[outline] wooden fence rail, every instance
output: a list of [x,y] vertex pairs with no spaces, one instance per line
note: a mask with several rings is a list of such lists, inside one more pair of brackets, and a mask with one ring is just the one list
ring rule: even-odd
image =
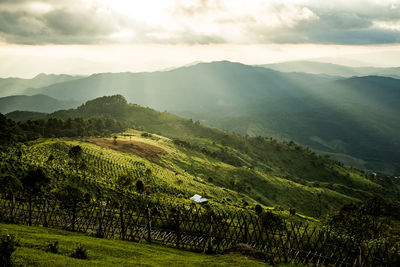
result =
[[141,197],[121,197],[118,201],[112,198],[93,199],[84,203],[74,203],[68,205],[64,202],[52,197],[42,197],[29,200],[21,198],[15,200],[0,194],[0,220],[23,224],[60,228],[73,231],[84,232],[98,237],[113,238],[143,242],[156,242],[184,249],[206,252],[221,252],[240,243],[246,243],[257,249],[264,251],[268,261],[277,263],[288,262],[322,266],[400,266],[400,257],[398,247],[384,242],[380,243],[357,243],[350,237],[339,235],[328,230],[303,224],[276,222],[246,211],[237,212],[217,211],[211,211],[197,205],[174,205],[158,200],[152,200]]

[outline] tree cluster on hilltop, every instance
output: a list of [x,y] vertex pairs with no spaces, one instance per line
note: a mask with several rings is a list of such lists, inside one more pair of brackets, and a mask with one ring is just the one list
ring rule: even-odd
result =
[[78,118],[69,118],[65,120],[56,118],[50,118],[46,120],[38,120],[22,122],[17,123],[5,117],[4,115],[0,114],[0,145],[6,145],[15,142],[31,140],[43,137],[47,138],[52,137],[70,137],[93,136],[102,136],[111,134],[113,132],[120,132],[125,130],[126,126],[121,122],[111,118],[100,117],[88,119]]

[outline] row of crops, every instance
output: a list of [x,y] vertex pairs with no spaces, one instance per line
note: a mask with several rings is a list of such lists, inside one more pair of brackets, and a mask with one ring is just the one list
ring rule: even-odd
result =
[[[139,180],[143,182],[145,186],[145,191],[149,193],[158,193],[162,195],[181,199],[181,202],[195,194],[199,194],[223,203],[223,199],[231,199],[233,203],[239,199],[244,198],[236,193],[209,183],[185,170],[178,166],[174,161],[182,159],[172,158],[174,155],[162,158],[160,162],[156,163],[148,161],[138,156],[117,151],[85,142],[57,139],[48,139],[33,142],[26,145],[22,145],[11,147],[2,157],[3,159],[8,158],[13,159],[11,165],[19,165],[23,167],[34,166],[40,167],[50,173],[52,177],[63,179],[71,175],[78,175],[83,179],[93,184],[101,185],[111,189],[116,187],[135,191],[135,183]],[[76,166],[68,153],[71,148],[78,145],[82,148],[82,165]],[[119,178],[123,176],[129,176],[133,181],[130,187],[121,186]],[[179,158],[184,155],[178,155]]]
[[[147,186],[152,188],[152,191],[160,191],[166,193],[178,194],[183,192],[182,188],[178,189],[174,187],[184,187],[179,185],[175,185],[169,181],[176,179],[176,175],[174,171],[159,166],[137,156],[118,152],[105,148],[100,147],[92,144],[74,141],[47,141],[17,148],[10,148],[9,155],[14,155],[16,162],[28,166],[36,166],[48,169],[57,170],[58,173],[70,173],[82,175],[87,179],[111,185],[114,185],[119,176],[126,175],[131,176],[134,180],[139,179],[143,180]],[[71,163],[71,159],[68,153],[69,149],[76,145],[82,146],[83,152],[83,158],[81,166],[78,167]]]

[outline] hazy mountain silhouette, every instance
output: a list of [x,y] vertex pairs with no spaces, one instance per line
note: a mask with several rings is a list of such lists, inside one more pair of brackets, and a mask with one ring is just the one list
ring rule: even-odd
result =
[[23,93],[25,90],[29,92],[28,88],[37,88],[42,87],[61,82],[70,81],[76,79],[81,78],[81,76],[74,76],[62,74],[58,75],[52,74],[43,74],[39,74],[32,79],[12,78],[14,77],[8,78],[0,78],[0,96],[18,95]]
[[193,66],[179,68],[171,71],[147,73],[109,73],[97,74],[81,79],[57,84],[42,88],[32,90],[28,92],[38,94],[44,94],[61,99],[72,98],[80,102],[105,95],[114,94],[122,94],[131,102],[161,110],[190,110],[198,112],[218,107],[232,107],[244,103],[250,103],[262,97],[280,98],[288,95],[299,96],[304,94],[310,84],[328,81],[330,78],[307,74],[283,73],[259,67],[250,66],[238,63],[224,62],[202,63]]
[[396,78],[400,78],[400,68],[389,68],[367,67],[352,67],[341,65],[329,63],[310,61],[290,61],[287,62],[268,64],[261,65],[261,66],[283,72],[300,72],[314,74],[323,74],[335,76],[349,77],[356,76],[378,75]]
[[35,95],[31,96],[21,95],[12,96],[4,97],[0,98],[0,113],[4,113],[3,114],[19,110],[23,111],[46,112],[52,112],[61,109],[71,108],[75,107],[79,105],[79,103],[74,101],[64,101],[55,99],[45,95]]

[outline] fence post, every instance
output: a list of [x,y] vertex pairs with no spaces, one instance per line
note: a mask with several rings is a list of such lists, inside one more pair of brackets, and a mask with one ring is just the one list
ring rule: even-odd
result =
[[180,210],[181,209],[177,208],[176,215],[176,219],[175,223],[176,227],[176,246],[179,250],[180,246],[181,237],[180,228]]
[[98,212],[98,217],[97,215],[98,221],[98,229],[96,235],[98,237],[103,237],[102,228],[104,211],[103,213],[103,204],[102,206],[101,201],[99,201],[100,203],[100,210]]
[[147,205],[147,228],[146,226],[147,230],[147,242],[151,242],[152,241],[151,234],[151,213],[149,205]]
[[72,231],[75,231],[76,218],[77,214],[76,215],[77,211],[77,204],[75,199],[73,205],[73,209],[72,224]]
[[17,221],[15,219],[15,206],[16,202],[15,195],[16,194],[12,193],[12,204],[11,217],[13,221]]
[[244,222],[244,243],[247,243],[248,239],[247,240],[248,235],[248,231],[249,229],[247,221],[247,216]]
[[212,240],[213,224],[213,217],[214,216],[210,215],[210,226],[207,239],[203,250],[203,253],[205,253],[208,247],[208,251],[211,252],[212,248]]
[[29,200],[28,215],[28,225],[31,226],[32,224],[32,197],[30,197]]
[[289,262],[290,260],[291,244],[291,236],[292,232],[286,223],[287,237],[287,248],[284,250],[286,250],[285,255],[285,262]]
[[125,228],[123,216],[123,204],[120,204],[120,224],[121,222],[120,231],[120,236],[123,241],[125,238]]
[[48,202],[47,198],[44,198],[44,206],[45,204],[44,211],[44,220],[43,225],[44,227],[48,227],[47,217],[48,213]]

